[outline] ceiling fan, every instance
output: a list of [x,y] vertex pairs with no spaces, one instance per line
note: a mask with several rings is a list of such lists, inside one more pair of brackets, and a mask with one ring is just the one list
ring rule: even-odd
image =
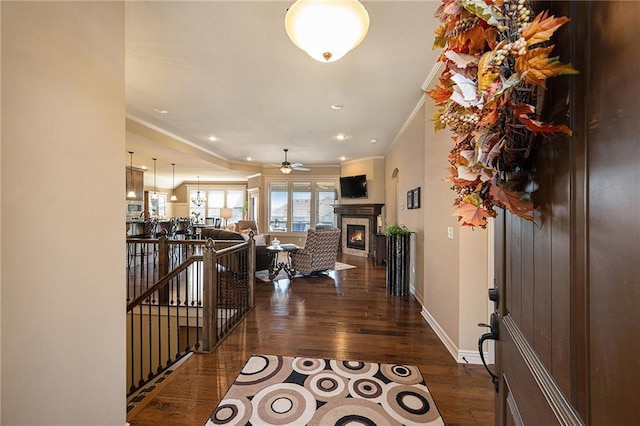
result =
[[283,162],[279,165],[277,165],[282,173],[284,174],[288,174],[292,172],[293,170],[300,171],[310,171],[310,169],[309,168],[301,167],[304,165],[301,163],[294,163],[292,164],[289,162],[287,157],[288,149],[284,149],[285,158]]

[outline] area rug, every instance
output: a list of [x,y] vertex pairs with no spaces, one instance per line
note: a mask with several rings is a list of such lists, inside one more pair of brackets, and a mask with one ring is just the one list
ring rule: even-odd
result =
[[207,421],[206,426],[221,425],[377,425],[440,425],[444,424],[421,374],[417,366],[360,362],[271,355],[253,355],[247,362],[231,387]]
[[[288,278],[287,273],[283,270],[280,271],[277,276],[272,279],[273,280],[269,279],[269,274],[267,270],[261,271],[256,271],[255,275],[256,279],[258,279],[262,281],[267,282]],[[339,262],[336,262],[334,268],[328,271],[337,271],[356,268],[356,266],[351,265]],[[295,277],[300,277],[302,276],[299,272]]]

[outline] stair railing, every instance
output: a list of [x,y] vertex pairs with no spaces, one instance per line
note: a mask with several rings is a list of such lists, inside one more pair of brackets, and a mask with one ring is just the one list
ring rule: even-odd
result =
[[[255,244],[252,238],[248,242],[200,240],[172,240],[163,235],[158,239],[139,241],[127,238],[128,253],[132,248],[140,259],[134,261],[137,270],[131,271],[131,264],[127,267],[129,275],[146,279],[141,283],[132,285],[130,277],[127,285],[137,291],[128,292],[128,296],[136,294],[127,304],[127,334],[128,396],[132,395],[189,353],[196,351],[211,351],[244,317],[253,307]],[[144,282],[149,275],[160,276],[154,284],[147,287]]]

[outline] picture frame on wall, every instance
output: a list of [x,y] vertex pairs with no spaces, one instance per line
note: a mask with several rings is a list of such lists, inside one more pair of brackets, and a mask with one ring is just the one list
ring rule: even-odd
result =
[[416,187],[418,188],[413,189],[412,206],[414,209],[420,208],[420,187]]
[[407,200],[406,205],[407,203],[407,209],[413,209],[413,190],[409,190],[408,192],[407,190]]

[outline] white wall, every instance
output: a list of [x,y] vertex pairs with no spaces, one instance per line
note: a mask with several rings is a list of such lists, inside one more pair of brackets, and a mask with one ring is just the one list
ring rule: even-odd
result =
[[125,271],[123,211],[125,179],[122,160],[125,149],[124,44],[124,4],[120,2],[2,2],[1,29],[2,33],[1,224],[1,299],[2,425],[123,425],[125,421]]

